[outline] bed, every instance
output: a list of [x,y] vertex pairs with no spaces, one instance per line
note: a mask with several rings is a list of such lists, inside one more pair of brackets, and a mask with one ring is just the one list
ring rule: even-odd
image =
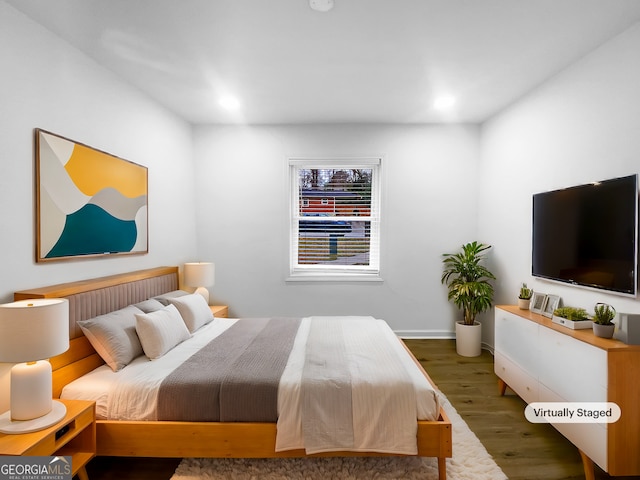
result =
[[[97,455],[106,456],[270,458],[308,456],[304,449],[277,450],[276,445],[276,422],[261,422],[120,420],[97,420]],[[97,353],[83,333],[77,322],[115,311],[155,296],[176,290],[179,286],[179,267],[159,267],[140,271],[17,292],[13,295],[15,300],[34,298],[68,298],[70,308],[70,347],[67,352],[51,359],[53,371],[53,397],[58,398],[65,386],[104,365],[104,361]],[[417,420],[417,455],[438,458],[439,479],[446,479],[446,458],[452,456],[452,425],[441,407],[435,420]],[[382,455],[380,452],[348,451],[339,450],[313,454],[325,456]],[[411,357],[427,380],[434,385],[415,358]]]

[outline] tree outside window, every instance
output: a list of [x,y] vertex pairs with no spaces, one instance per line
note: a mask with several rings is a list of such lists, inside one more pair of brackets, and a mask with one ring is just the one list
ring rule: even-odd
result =
[[291,275],[301,274],[334,275],[377,275],[379,271],[379,193],[380,159],[326,161],[318,160],[290,160],[292,213],[291,220]]

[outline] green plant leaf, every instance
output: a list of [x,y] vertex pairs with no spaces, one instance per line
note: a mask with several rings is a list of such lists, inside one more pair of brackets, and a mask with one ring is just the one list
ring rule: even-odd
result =
[[443,263],[444,267],[441,278],[441,283],[448,286],[448,300],[452,302],[463,311],[464,324],[474,324],[476,315],[490,309],[493,301],[494,289],[489,280],[494,280],[495,276],[481,263],[491,246],[474,241],[463,245],[460,252],[443,254]]

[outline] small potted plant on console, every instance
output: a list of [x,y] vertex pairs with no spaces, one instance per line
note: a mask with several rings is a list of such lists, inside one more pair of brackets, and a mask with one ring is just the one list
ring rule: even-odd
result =
[[594,309],[593,322],[593,331],[596,336],[604,338],[612,338],[615,330],[615,325],[612,321],[616,314],[616,310],[610,305],[603,303],[597,303]]
[[573,329],[587,329],[591,328],[593,323],[590,319],[585,309],[576,307],[566,306],[557,308],[553,311],[552,322]]
[[518,308],[524,310],[528,310],[530,306],[530,301],[533,294],[533,290],[527,287],[527,283],[522,283],[519,294],[518,299]]

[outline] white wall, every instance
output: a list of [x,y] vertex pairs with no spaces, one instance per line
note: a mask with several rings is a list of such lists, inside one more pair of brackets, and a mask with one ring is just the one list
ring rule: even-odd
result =
[[[476,239],[476,210],[479,139],[476,126],[410,126],[316,125],[312,126],[205,126],[195,128],[194,135],[198,199],[198,235],[200,258],[216,263],[216,285],[211,289],[212,301],[230,305],[231,315],[244,317],[275,315],[373,315],[387,320],[393,329],[405,335],[449,336],[457,312],[447,301],[445,287],[440,284],[441,254],[458,249],[462,243]],[[336,158],[345,157],[380,156],[383,160],[383,179],[381,261],[383,283],[287,283],[289,234],[288,223],[289,206],[287,160],[292,157],[309,158]]]
[[[15,290],[167,264],[179,264],[196,253],[195,220],[191,213],[194,204],[191,126],[165,110],[69,45],[5,3],[0,2],[0,92],[0,220],[4,230],[0,238],[0,264],[4,273],[0,277],[0,302],[10,301]],[[149,254],[42,264],[35,264],[34,203],[34,147],[33,130],[36,126],[149,167]]]
[[579,306],[591,311],[596,302],[602,301],[612,304],[618,311],[640,313],[639,300],[532,279],[530,272],[531,240],[531,202],[533,193],[640,172],[640,63],[637,56],[640,51],[640,25],[636,25],[599,48],[484,125],[482,130],[481,183],[479,222],[479,235],[494,245],[495,271],[499,278],[497,297],[499,303],[515,303],[520,282],[526,281],[537,291],[560,295],[565,305]]
[[[13,291],[162,265],[177,265],[194,256],[196,252],[193,185],[192,142],[190,126],[154,103],[82,54],[5,3],[0,1],[0,152],[0,290],[0,303],[11,302]],[[33,130],[36,126],[149,167],[149,255],[35,264],[34,147]],[[7,368],[0,365],[0,391],[6,392]],[[0,412],[7,408],[0,393]]]

